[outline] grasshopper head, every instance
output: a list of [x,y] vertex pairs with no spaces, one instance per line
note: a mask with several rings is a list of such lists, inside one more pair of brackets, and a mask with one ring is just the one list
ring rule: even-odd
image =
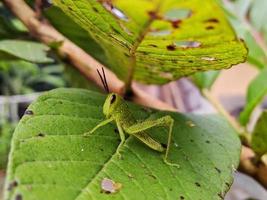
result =
[[112,93],[108,95],[105,101],[103,108],[103,112],[106,117],[106,118],[110,118],[116,109],[119,104],[121,103],[122,99],[119,95],[115,93]]

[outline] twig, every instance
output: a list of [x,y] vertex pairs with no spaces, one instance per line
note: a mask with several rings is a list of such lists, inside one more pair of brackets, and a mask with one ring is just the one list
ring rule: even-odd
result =
[[[93,58],[89,55],[83,50],[72,42],[66,38],[53,27],[50,24],[39,21],[37,16],[35,12],[22,0],[2,0],[5,4],[24,24],[28,28],[30,33],[36,38],[42,42],[49,45],[49,44],[57,42],[61,42],[63,44],[59,47],[58,52],[62,57],[66,58],[86,77],[100,87],[104,89],[100,79],[97,73],[97,69],[101,69],[103,67],[110,82],[109,86],[111,91],[120,94],[124,94],[124,84],[121,80],[117,78],[115,74]],[[133,97],[134,101],[146,106],[164,110],[172,110],[174,109],[165,103],[155,99],[148,95],[137,87],[133,87]]]
[[254,161],[256,156],[255,154],[250,148],[246,147],[243,146],[240,160],[241,160],[240,163],[239,170],[244,173],[251,176],[260,183],[263,187],[267,189],[267,166],[262,162],[258,161]]
[[240,125],[238,123],[224,108],[218,100],[212,95],[208,89],[203,89],[202,92],[203,96],[207,99],[208,99],[210,103],[214,106],[221,115],[224,116],[231,125],[239,135],[244,134],[246,134],[244,128]]

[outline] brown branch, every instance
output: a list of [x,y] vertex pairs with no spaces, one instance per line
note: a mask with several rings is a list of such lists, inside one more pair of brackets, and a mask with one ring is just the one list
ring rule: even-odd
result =
[[[66,38],[60,33],[47,23],[40,22],[35,12],[22,0],[4,0],[4,2],[10,9],[24,24],[29,30],[32,35],[44,43],[48,45],[55,42],[62,42],[61,46],[58,50],[60,55],[66,58],[76,67],[89,79],[95,83],[100,87],[102,87],[102,84],[97,74],[96,69],[103,67],[100,63],[90,56],[80,48]],[[105,69],[107,75],[112,83],[110,86],[111,90],[121,94],[123,91],[123,82],[118,79],[109,69]]]
[[267,189],[267,166],[263,162],[254,160],[256,156],[255,154],[250,148],[246,147],[243,146],[242,148],[240,166],[239,165],[239,170],[244,173],[251,176],[256,180],[264,187]]
[[[29,31],[35,38],[48,45],[55,42],[61,42],[62,44],[58,50],[59,55],[63,57],[68,59],[83,75],[100,87],[103,88],[101,81],[98,75],[96,70],[103,67],[109,80],[109,86],[111,91],[120,94],[124,94],[124,84],[121,80],[117,78],[115,74],[93,58],[83,50],[65,37],[49,24],[44,22],[40,22],[35,12],[22,0],[2,0],[5,4],[13,13],[16,16],[22,21]],[[136,102],[146,106],[155,108],[163,110],[173,110],[175,109],[165,103],[155,99],[148,95],[137,87],[133,87],[133,100]]]

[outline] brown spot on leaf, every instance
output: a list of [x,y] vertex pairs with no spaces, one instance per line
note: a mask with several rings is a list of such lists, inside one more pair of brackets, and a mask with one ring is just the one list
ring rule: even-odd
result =
[[147,12],[151,19],[155,20],[156,19],[161,19],[161,18],[156,11],[149,11]]
[[18,194],[15,196],[15,200],[22,200],[23,199],[21,194]]
[[99,12],[97,8],[95,7],[93,7],[93,9],[97,14]]
[[152,47],[156,47],[154,48],[159,47],[157,45],[153,44],[149,44],[148,46]]
[[180,20],[174,20],[176,21],[171,21],[172,27],[175,28],[179,28],[179,24],[180,25],[182,21]]
[[215,18],[211,18],[206,20],[204,21],[206,22],[215,23],[219,23],[219,20]]
[[195,183],[195,184],[197,187],[201,187],[200,183],[196,182]]
[[213,30],[214,28],[214,26],[208,26],[207,25],[206,30]]
[[17,181],[13,181],[9,183],[11,184],[8,185],[8,190],[10,191],[14,189],[14,188],[18,186],[18,185]]
[[41,137],[45,137],[45,134],[41,133],[40,133],[36,136]]
[[176,50],[176,45],[172,44],[168,45],[166,48],[168,49],[166,50],[172,51]]
[[215,167],[215,170],[219,173],[221,173],[221,170],[219,168]]

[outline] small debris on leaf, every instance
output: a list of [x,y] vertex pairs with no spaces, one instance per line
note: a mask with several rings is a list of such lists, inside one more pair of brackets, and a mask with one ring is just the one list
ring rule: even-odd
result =
[[170,35],[172,32],[169,30],[151,30],[153,31],[149,32],[149,35],[154,36],[163,36]]
[[128,176],[130,178],[134,178],[134,176],[133,175],[129,173]]
[[122,185],[121,183],[117,183],[110,179],[106,178],[104,178],[101,183],[101,187],[102,191],[108,194],[110,194],[118,192],[120,189],[121,191]]
[[195,127],[196,125],[191,121],[187,121],[186,124],[190,127]]
[[201,43],[197,41],[178,41],[174,43],[176,47],[185,48],[197,48],[201,46]]
[[32,110],[26,110],[24,114],[27,115],[33,115],[34,114]]
[[102,1],[102,5],[110,12],[116,17],[120,19],[125,21],[129,21],[128,17],[123,13],[124,12],[115,7],[109,2],[108,1],[104,1],[103,3]]
[[178,20],[180,21],[184,19],[188,18],[192,15],[192,11],[189,9],[180,9],[174,8],[176,9],[172,9],[168,11],[164,14],[164,19],[168,21],[175,22],[173,21],[178,21]]
[[213,57],[201,57],[202,60],[211,61],[215,61],[217,59]]

